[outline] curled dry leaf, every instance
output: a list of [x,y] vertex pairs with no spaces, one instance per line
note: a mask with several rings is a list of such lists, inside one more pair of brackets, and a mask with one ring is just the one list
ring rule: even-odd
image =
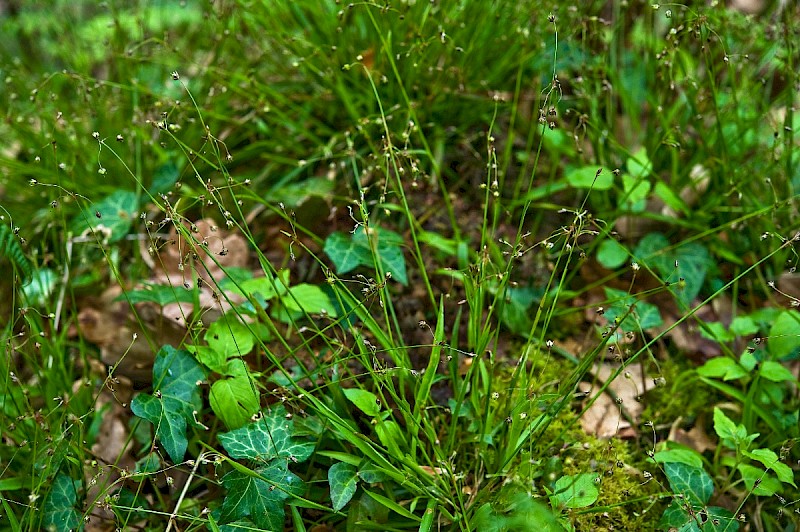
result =
[[129,304],[125,301],[114,301],[123,292],[119,286],[113,286],[104,292],[98,300],[92,301],[79,312],[78,323],[80,334],[88,341],[100,347],[102,362],[115,368],[113,373],[127,377],[136,382],[149,382],[152,377],[152,366],[155,352],[162,346],[168,344],[178,347],[185,334],[185,330],[171,322],[162,315],[158,306],[152,303],[139,303],[135,305],[136,315],[132,312]]

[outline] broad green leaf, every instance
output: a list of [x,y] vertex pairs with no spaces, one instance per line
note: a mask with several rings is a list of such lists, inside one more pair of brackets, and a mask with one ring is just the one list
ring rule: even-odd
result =
[[384,271],[392,274],[392,278],[405,286],[408,282],[405,261],[402,250],[403,238],[398,234],[392,231],[384,229],[371,229],[369,235],[363,228],[359,228],[352,237],[352,241],[366,250],[364,266],[374,266],[370,245],[369,238],[376,242],[375,246],[377,257]]
[[308,284],[300,284],[289,288],[289,295],[284,297],[282,301],[288,311],[292,313],[325,314],[334,318],[338,316],[337,309],[328,294],[319,286]]
[[598,248],[597,255],[598,262],[604,267],[612,270],[617,268],[624,264],[629,259],[629,253],[627,249],[614,239],[609,238],[603,241]]
[[701,336],[710,340],[722,343],[732,341],[736,336],[731,332],[720,322],[707,322],[704,327],[700,329]]
[[748,336],[758,332],[759,328],[755,321],[750,316],[737,316],[732,322],[730,326],[730,331],[736,336]]
[[406,442],[402,432],[399,426],[395,421],[389,420],[379,420],[375,428],[376,434],[379,440],[390,452],[393,456],[401,456],[404,454],[401,449],[406,447]]
[[334,511],[339,511],[351,500],[357,489],[358,476],[356,467],[343,462],[338,462],[329,467],[328,476],[332,504]]
[[677,494],[683,494],[690,503],[694,506],[704,506],[710,499],[714,491],[713,481],[709,475],[701,468],[695,467],[679,462],[668,462],[664,464],[664,471],[670,484],[672,491]]
[[131,408],[134,414],[152,423],[156,428],[156,435],[175,464],[182,461],[188,444],[186,434],[187,424],[194,423],[194,413],[202,408],[202,403],[198,383],[206,378],[203,369],[192,357],[188,351],[176,349],[166,344],[156,356],[153,372],[154,380],[154,395],[138,394],[131,403]]
[[670,449],[657,452],[653,457],[656,462],[664,464],[666,463],[675,462],[681,463],[698,468],[702,468],[703,462],[699,454],[695,451],[688,449]]
[[209,326],[204,336],[204,338],[212,349],[222,354],[227,358],[246,355],[253,349],[255,342],[253,336],[246,326],[232,313],[228,313],[223,315]]
[[65,474],[58,473],[53,481],[51,488],[43,504],[45,528],[57,530],[83,530],[83,523],[81,517],[75,507],[77,499],[77,487],[80,483]]
[[756,366],[759,362],[754,353],[750,352],[749,350],[745,350],[740,357],[739,362],[744,369],[749,372],[753,371]]
[[663,281],[668,282],[677,287],[674,292],[678,298],[687,305],[698,295],[704,282],[711,258],[706,248],[696,242],[692,242],[678,246],[672,250],[666,237],[660,233],[650,233],[641,240],[634,251],[634,255],[642,262],[654,269],[661,277]]
[[567,172],[565,179],[573,188],[577,188],[599,190],[607,190],[611,188],[613,184],[613,174],[607,170],[594,165],[580,167]]
[[313,177],[300,180],[292,180],[288,184],[269,190],[269,199],[273,204],[279,201],[289,208],[295,208],[306,202],[310,198],[315,197],[328,197],[334,192],[334,181],[325,177]]
[[278,406],[268,412],[264,412],[261,418],[235,430],[219,434],[218,438],[230,456],[237,459],[247,459],[268,462],[279,457],[288,458],[295,462],[302,462],[309,458],[314,450],[314,443],[294,436],[293,420],[286,418],[286,409],[282,406]]
[[220,514],[220,524],[231,523],[248,516],[253,522],[264,530],[277,531],[284,531],[284,503],[292,495],[300,495],[305,490],[302,481],[289,471],[286,460],[274,460],[267,466],[255,471],[267,481],[235,469],[223,476],[222,482],[227,491]]
[[241,290],[231,288],[245,296],[259,294],[265,300],[269,300],[278,295],[286,294],[289,281],[289,270],[282,270],[275,279],[264,276],[245,280],[238,284]]
[[329,257],[333,263],[337,273],[342,274],[347,273],[362,265],[371,265],[372,258],[368,248],[367,249],[355,242],[348,236],[343,233],[337,231],[328,236],[325,242],[323,250]]
[[769,339],[767,345],[769,351],[772,357],[776,359],[781,359],[790,355],[800,347],[800,312],[793,310],[788,310],[780,313],[777,318],[773,322],[769,332]]
[[739,435],[736,424],[731,419],[726,416],[722,410],[715,406],[713,416],[715,433],[721,438],[736,441]]
[[389,230],[377,229],[370,229],[369,236],[363,227],[359,227],[351,237],[339,232],[334,232],[327,238],[323,249],[330,258],[339,274],[347,273],[360,265],[375,269],[375,259],[373,255],[370,239],[373,240],[376,257],[384,271],[391,274],[393,279],[404,285],[408,283],[405,261],[402,250],[403,240],[401,236]]
[[722,378],[727,381],[737,379],[748,375],[749,373],[744,367],[735,361],[725,356],[719,356],[709,360],[702,366],[696,370],[699,375],[707,377]]
[[780,481],[796,487],[793,470],[786,464],[780,461],[778,456],[774,451],[767,449],[756,449],[752,451],[744,451],[744,455],[763,464],[766,467],[774,472]]
[[[503,324],[516,334],[524,335],[530,333],[531,323],[531,314],[529,310],[531,306],[541,300],[544,291],[531,286],[516,286],[514,287],[505,285],[504,289],[505,297],[501,300],[500,314]],[[496,290],[496,288],[490,283],[490,290]]]
[[47,304],[47,301],[54,293],[58,277],[52,269],[48,268],[35,268],[29,282],[21,287],[26,302],[30,305],[35,306],[42,306]]
[[780,363],[775,361],[768,360],[763,362],[759,370],[762,377],[772,382],[795,381],[793,373]]
[[629,173],[635,178],[646,176],[651,172],[653,166],[647,154],[646,148],[642,147],[631,156],[627,159],[626,166]]
[[386,473],[380,468],[372,462],[366,460],[359,465],[358,472],[358,476],[365,482],[372,484],[384,481],[387,477]]
[[138,199],[134,192],[122,190],[118,190],[99,202],[84,206],[81,211],[72,221],[71,228],[74,233],[79,234],[89,231],[96,231],[104,237],[108,237],[108,242],[115,242],[121,239],[128,233],[137,214],[138,206]]
[[187,350],[194,354],[198,361],[213,371],[217,373],[223,374],[228,362],[227,358],[223,352],[220,352],[208,346],[199,346],[191,345],[186,347]]
[[116,297],[113,301],[127,301],[131,304],[146,302],[153,302],[160,306],[164,306],[171,303],[180,302],[189,303],[193,302],[195,297],[194,290],[188,290],[182,286],[176,286],[151,283],[145,283],[145,287],[141,289],[133,290],[123,293]]
[[598,484],[597,485],[598,474],[594,473],[585,473],[574,475],[567,475],[563,476],[556,481],[554,486],[553,493],[550,497],[552,506],[557,509],[566,508],[582,508],[593,504],[597,499],[599,495]]
[[607,298],[610,302],[610,306],[605,311],[605,316],[610,322],[614,322],[619,319],[623,318],[633,304],[634,308],[632,313],[623,319],[619,327],[624,331],[633,331],[638,332],[640,328],[644,330],[662,325],[663,321],[661,317],[660,312],[655,305],[641,301],[623,291],[607,287],[604,289]]
[[156,196],[160,194],[168,192],[175,184],[180,176],[180,170],[176,164],[170,161],[157,167],[153,175],[152,182],[149,191],[151,195]]
[[626,197],[623,206],[626,210],[634,212],[641,212],[645,210],[646,206],[646,200],[649,194],[651,187],[650,182],[644,179],[635,177],[627,174],[623,174],[622,178],[624,193]]
[[690,210],[684,201],[680,197],[680,196],[673,191],[671,187],[662,181],[659,180],[655,182],[654,191],[655,196],[659,198],[669,207],[675,212],[685,214],[689,214]]
[[779,480],[760,468],[755,467],[748,464],[740,463],[737,467],[744,481],[747,490],[758,496],[771,496],[782,491],[782,486]]
[[229,430],[241,428],[258,412],[260,405],[259,396],[250,380],[247,369],[242,359],[234,359],[229,361],[223,378],[217,381],[212,385],[209,396],[210,405],[215,414],[220,418]]
[[729,510],[716,506],[706,507],[707,519],[703,525],[702,532],[738,532],[739,528],[739,523],[736,519],[735,515]]
[[378,398],[374,393],[359,388],[343,389],[345,397],[367,415],[374,417],[380,413],[380,402]]

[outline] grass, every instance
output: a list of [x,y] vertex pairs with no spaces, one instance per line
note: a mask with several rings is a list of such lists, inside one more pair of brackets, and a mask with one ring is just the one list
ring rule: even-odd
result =
[[5,147],[0,155],[0,259],[9,282],[1,283],[4,355],[0,360],[0,523],[8,529],[527,530],[533,525],[548,530],[786,530],[797,526],[798,352],[796,191],[800,183],[797,141],[796,6],[775,3],[753,17],[719,5],[592,2],[576,7],[482,2],[314,3],[217,2],[15,3],[1,22],[6,39],[0,50]]

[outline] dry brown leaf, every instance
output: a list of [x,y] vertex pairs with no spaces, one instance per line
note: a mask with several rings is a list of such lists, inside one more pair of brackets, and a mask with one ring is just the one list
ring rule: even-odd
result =
[[705,424],[699,419],[691,429],[687,431],[679,427],[682,418],[679,418],[673,425],[668,436],[668,440],[679,443],[695,450],[702,454],[706,451],[715,449],[716,445],[703,428]]
[[[620,412],[620,408],[635,422],[639,420],[643,407],[638,398],[647,391],[655,387],[653,381],[643,374],[642,365],[634,364],[625,369],[609,384],[608,389],[622,404],[617,404],[610,394],[603,392],[579,420],[584,431],[602,438],[608,438],[632,426]],[[583,382],[580,386],[582,390],[596,388],[606,382],[617,369],[619,365],[603,362],[595,365],[593,373],[596,379],[595,385]]]

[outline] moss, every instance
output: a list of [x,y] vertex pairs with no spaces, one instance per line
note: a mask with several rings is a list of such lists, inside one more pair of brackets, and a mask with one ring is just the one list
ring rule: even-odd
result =
[[650,391],[644,395],[643,400],[645,407],[640,419],[651,421],[656,425],[671,424],[679,418],[691,421],[710,404],[714,391],[697,380],[694,369],[688,360],[680,356],[667,358],[660,365],[660,374],[666,380],[666,385]]

